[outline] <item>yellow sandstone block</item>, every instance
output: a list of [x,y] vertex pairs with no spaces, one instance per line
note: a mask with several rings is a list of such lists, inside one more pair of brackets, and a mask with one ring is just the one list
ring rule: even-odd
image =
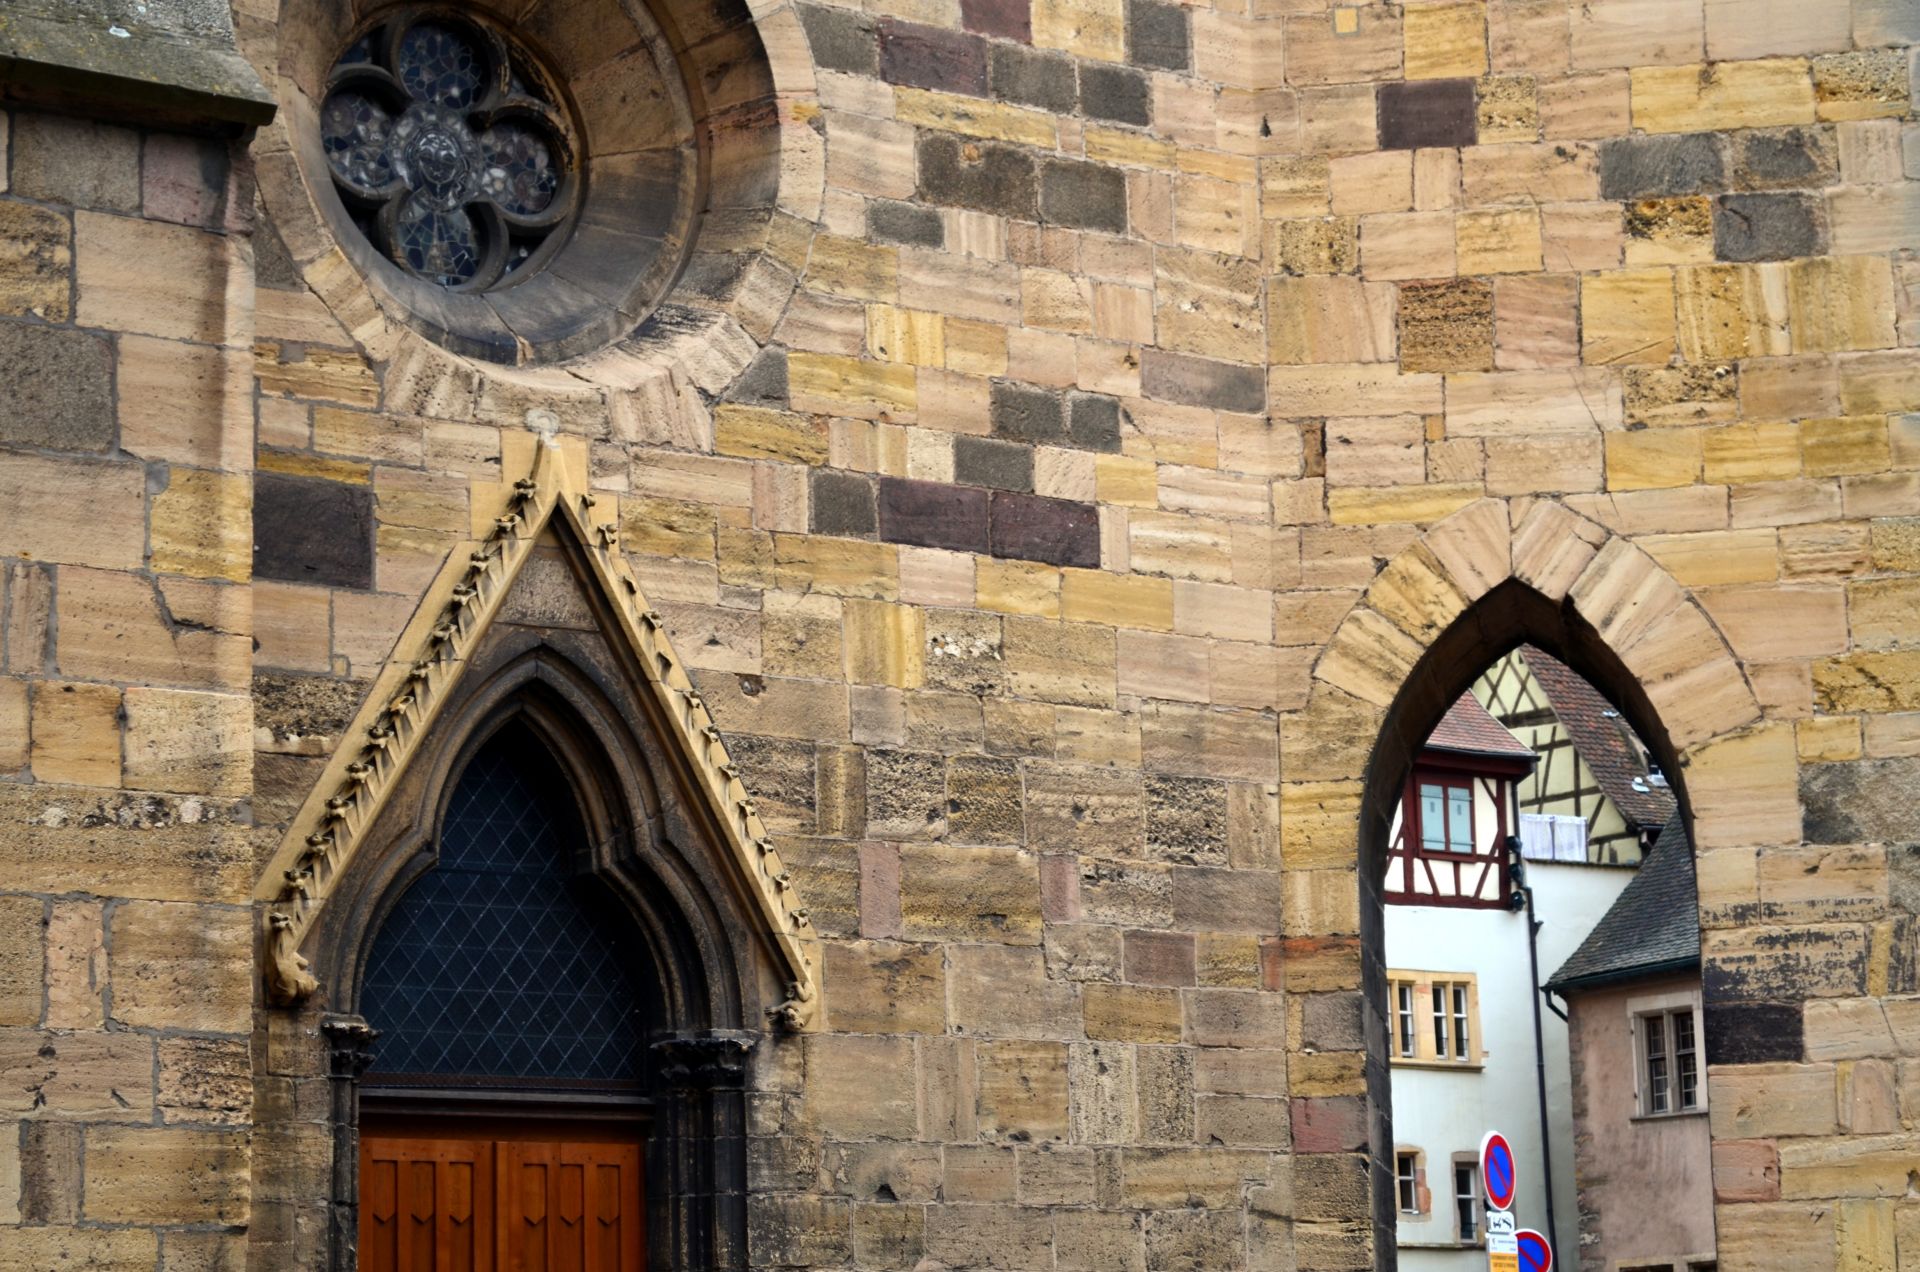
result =
[[150,520],[151,565],[155,571],[244,582],[252,576],[252,481],[248,474],[226,474],[173,466],[170,471],[167,489],[152,497]]
[[976,567],[976,602],[979,607],[1004,613],[1058,619],[1061,600],[1061,573],[1055,568],[1024,562],[981,559]]
[[948,370],[967,375],[992,377],[1005,375],[1007,368],[1007,328],[996,323],[947,317],[943,325],[945,364]]
[[870,244],[856,239],[823,234],[815,236],[804,282],[810,290],[864,300],[891,301],[898,295],[899,255],[897,248]]
[[1061,616],[1065,621],[1106,624],[1121,627],[1168,631],[1173,627],[1174,588],[1172,581],[1163,578],[1118,574],[1096,570],[1068,569],[1064,573],[1061,597]]
[[1876,472],[1886,469],[1891,462],[1888,428],[1884,415],[1808,419],[1800,425],[1803,467],[1807,476],[1821,477]]
[[1406,8],[1404,15],[1405,78],[1415,79],[1483,76],[1488,71],[1485,4],[1479,2]]
[[1147,508],[1158,508],[1157,466],[1153,461],[1118,455],[1101,454],[1095,457],[1096,498],[1102,503]]
[[1675,308],[1681,354],[1691,363],[1788,355],[1789,307],[1786,269],[1777,265],[1704,265],[1679,268],[1675,273]]
[[1631,71],[1632,116],[1635,127],[1648,132],[1689,132],[1813,123],[1815,116],[1815,100],[1809,65],[1805,59],[1774,59],[1701,65],[1640,67]]
[[828,456],[828,438],[824,422],[796,413],[729,403],[720,405],[714,412],[715,450],[720,454],[749,459],[771,460],[813,465],[826,464]]
[[1537,209],[1525,207],[1472,212],[1459,216],[1456,225],[1456,247],[1459,273],[1465,275],[1534,272],[1542,267],[1542,243],[1541,220]]
[[891,545],[815,536],[782,534],[774,536],[775,582],[780,588],[800,591],[810,590],[831,595],[887,600],[897,599],[899,588],[898,550]]
[[1779,552],[1776,532],[1768,526],[1748,529],[1645,536],[1638,542],[1680,583],[1691,588],[1774,581],[1779,575]]
[[916,310],[908,310],[889,305],[876,304],[867,306],[867,347],[871,355],[884,361],[906,363],[922,366],[941,366],[945,361],[944,319],[942,315]]
[[1052,149],[1058,141],[1053,117],[1041,111],[976,98],[920,89],[902,87],[895,90],[895,119],[901,123]]
[[1814,716],[1796,722],[1795,742],[1800,760],[1804,763],[1843,762],[1861,758],[1863,751],[1859,716]]
[[1891,348],[1898,342],[1893,270],[1890,261],[1884,256],[1851,256],[1796,260],[1786,265],[1792,346],[1795,353],[1837,352]]
[[868,600],[849,600],[844,606],[843,621],[846,673],[850,682],[860,684],[878,684],[901,688],[917,688],[925,682],[925,653],[924,611],[916,607]]
[[1327,492],[1329,517],[1335,525],[1359,525],[1436,522],[1480,498],[1484,492],[1480,483],[1437,483],[1419,486],[1333,489]]
[[1699,430],[1648,429],[1635,432],[1614,432],[1606,435],[1606,462],[1607,490],[1614,491],[1666,488],[1689,485],[1698,480],[1702,462],[1702,444]]
[[1799,431],[1792,423],[1743,423],[1709,430],[1703,435],[1704,481],[1712,486],[1788,480],[1800,476],[1801,458]]
[[1176,167],[1177,149],[1172,142],[1157,140],[1139,133],[1089,126],[1084,131],[1083,144],[1086,157],[1090,160],[1111,165],[1144,167],[1170,171]]
[[1123,0],[1036,0],[1032,7],[1032,39],[1036,47],[1060,49],[1080,56],[1107,61],[1122,61],[1125,56],[1125,8]]
[[1666,363],[1673,352],[1675,337],[1675,306],[1673,276],[1669,270],[1656,269],[1603,274],[1583,278],[1581,288],[1582,332],[1582,360],[1589,364]]
[[39,782],[117,788],[121,774],[120,691],[112,686],[43,682],[34,687],[32,711],[32,773]]
[[796,352],[789,355],[789,388],[791,401],[796,410],[868,419],[889,418],[910,421],[917,405],[916,375],[912,365],[869,361],[837,355]]

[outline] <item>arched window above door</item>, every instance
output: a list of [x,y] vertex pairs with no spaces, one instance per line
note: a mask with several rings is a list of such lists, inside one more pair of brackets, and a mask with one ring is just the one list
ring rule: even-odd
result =
[[603,885],[586,874],[586,833],[564,776],[539,739],[523,726],[508,724],[476,750],[452,792],[438,834],[438,860],[409,886],[385,917],[368,956],[360,997],[362,1016],[379,1032],[369,1082],[443,1085],[456,1081],[515,1086],[619,1085],[639,1082],[646,1059],[647,1021],[646,950],[629,923],[621,922]]

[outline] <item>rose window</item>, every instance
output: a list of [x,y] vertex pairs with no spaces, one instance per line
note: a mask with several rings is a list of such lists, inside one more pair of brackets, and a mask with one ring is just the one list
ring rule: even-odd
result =
[[444,288],[481,292],[513,281],[563,240],[580,195],[572,128],[538,66],[502,34],[469,18],[416,11],[403,13],[362,36],[342,55],[331,73],[321,115],[322,140],[332,180],[356,225],[387,259],[409,274]]

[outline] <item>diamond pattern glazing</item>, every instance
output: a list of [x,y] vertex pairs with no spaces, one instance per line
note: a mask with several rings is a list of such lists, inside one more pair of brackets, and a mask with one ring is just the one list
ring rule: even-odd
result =
[[442,826],[439,863],[413,883],[387,918],[372,948],[361,996],[363,1016],[381,1032],[374,1051],[376,1075],[563,1080],[628,1080],[640,1076],[644,1039],[640,1002],[629,970],[642,955],[636,942],[595,903],[590,882],[569,877],[567,842],[584,832],[567,801],[565,784],[540,744],[525,732],[508,728],[478,752],[459,781]]

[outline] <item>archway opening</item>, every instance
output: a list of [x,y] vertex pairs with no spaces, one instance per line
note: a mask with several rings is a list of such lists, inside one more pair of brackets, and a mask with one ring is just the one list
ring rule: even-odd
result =
[[[1434,642],[1391,707],[1367,769],[1361,840],[1362,927],[1367,1024],[1376,1268],[1435,1272],[1482,1267],[1509,1226],[1540,1232],[1563,1267],[1692,1269],[1714,1259],[1696,896],[1686,799],[1676,755],[1641,685],[1577,614],[1512,581],[1491,591]],[[1505,1207],[1479,1166],[1483,1138],[1496,1130],[1510,1143],[1517,1185]]]

